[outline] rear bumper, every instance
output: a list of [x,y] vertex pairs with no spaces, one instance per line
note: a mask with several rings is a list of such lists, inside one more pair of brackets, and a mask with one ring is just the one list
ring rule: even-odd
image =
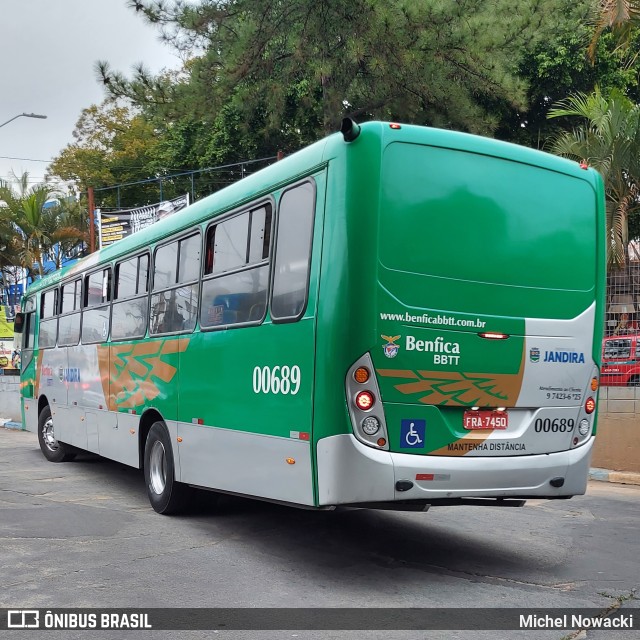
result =
[[[352,435],[344,434],[319,440],[317,447],[319,506],[361,503],[472,497],[562,497],[584,494],[586,487],[594,438],[590,438],[584,445],[572,450],[549,454],[507,457],[468,457],[422,456],[376,450],[361,443]],[[398,492],[394,485],[401,480],[410,481],[414,484],[409,490]],[[557,488],[549,485],[552,478],[564,478],[564,486]],[[429,477],[425,480],[415,479],[418,474]]]

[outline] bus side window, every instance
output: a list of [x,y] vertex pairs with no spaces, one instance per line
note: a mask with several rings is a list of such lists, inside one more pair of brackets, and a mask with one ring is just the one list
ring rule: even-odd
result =
[[315,202],[315,190],[313,182],[307,181],[284,192],[280,200],[277,228],[276,248],[271,306],[271,315],[275,322],[297,321],[302,315],[307,303]]
[[83,344],[104,342],[108,340],[109,330],[112,275],[110,266],[101,270],[85,276],[84,301],[82,315],[81,339]]
[[38,344],[39,348],[47,348],[54,347],[56,343],[57,334],[58,292],[57,288],[42,292],[40,302],[40,323],[38,339]]
[[202,328],[211,328],[250,323],[259,324],[265,318],[269,273],[268,261],[271,232],[272,207],[269,202],[261,206],[241,213],[209,227],[206,237],[206,258],[202,292],[200,323]]
[[142,254],[117,263],[115,267],[114,290],[114,300],[112,306],[111,329],[111,340],[117,340],[141,338],[146,334],[148,319],[148,276],[149,254]]
[[35,312],[25,314],[25,327],[23,330],[23,350],[30,350],[34,348],[35,334]]
[[[32,296],[25,301],[24,310],[25,324],[22,333],[22,350],[30,350],[34,349],[35,345],[36,298]],[[22,363],[26,365],[26,361]]]
[[153,272],[153,291],[151,298],[150,334],[158,334],[194,331],[197,317],[201,245],[201,234],[197,232],[188,236],[175,240],[156,249],[154,257]]
[[58,331],[58,346],[74,346],[78,344],[80,337],[80,319],[81,297],[81,279],[77,279],[73,281],[66,283],[61,287],[59,311],[60,313]]

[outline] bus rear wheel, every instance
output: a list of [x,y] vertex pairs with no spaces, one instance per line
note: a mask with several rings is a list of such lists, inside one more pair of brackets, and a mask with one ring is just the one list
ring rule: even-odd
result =
[[148,495],[151,505],[156,512],[166,515],[178,513],[186,509],[190,501],[193,491],[192,487],[176,481],[171,442],[167,428],[164,422],[156,422],[152,426],[148,434],[145,446],[144,459],[144,472]]
[[41,450],[46,459],[52,462],[65,462],[73,460],[76,456],[76,452],[71,446],[58,441],[55,435],[53,421],[50,408],[47,404],[40,413],[38,423],[38,439]]

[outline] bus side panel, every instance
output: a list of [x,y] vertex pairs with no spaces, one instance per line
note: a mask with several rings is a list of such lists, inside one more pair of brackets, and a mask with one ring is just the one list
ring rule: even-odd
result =
[[[308,308],[304,318],[296,323],[276,325],[267,320],[260,326],[193,334],[188,348],[181,354],[178,436],[183,439],[178,446],[182,482],[280,500],[312,504],[312,478],[310,454],[311,406],[313,383],[314,309]],[[289,393],[278,392],[274,380],[283,367],[299,371],[299,382],[289,384]]]
[[[377,297],[374,276],[377,266],[378,226],[376,222],[379,205],[380,167],[381,150],[379,137],[360,135],[356,141],[348,144],[341,137],[326,146],[329,159],[325,218],[323,233],[321,279],[318,303],[315,400],[314,405],[314,436],[316,460],[317,505],[331,504],[331,498],[345,492],[358,495],[358,501],[366,501],[371,487],[362,482],[363,474],[371,461],[365,458],[347,471],[342,466],[352,464],[350,456],[338,456],[334,464],[326,464],[326,451],[334,451],[332,437],[352,432],[345,393],[345,377],[352,364],[375,343]],[[389,475],[385,472],[373,481],[376,487],[389,482]],[[357,478],[357,486],[342,484]]]
[[316,186],[316,206],[308,301],[301,320],[274,324],[268,315],[260,326],[197,332],[192,335],[189,346],[180,355],[180,385],[178,434],[181,439],[178,450],[182,482],[217,489],[307,505],[314,504],[313,464],[311,452],[316,320],[316,303],[321,249],[325,183],[325,173],[314,175]]
[[108,345],[100,345],[97,350],[99,373],[93,384],[96,390],[98,405],[92,403],[91,410],[98,409],[99,454],[134,467],[139,467],[138,434],[140,419],[145,410],[152,408],[160,413],[170,430],[170,434],[175,435],[175,423],[178,402],[177,383],[178,362],[180,351],[188,347],[189,339],[182,336],[170,336],[163,338],[132,342],[119,342]]
[[309,442],[290,438],[282,438],[266,435],[208,426],[200,426],[179,422],[178,430],[183,440],[179,447],[181,481],[193,485],[247,495],[307,505],[314,505],[311,478],[311,453]]
[[71,444],[75,444],[74,440],[78,441],[78,446],[82,446],[82,442],[75,432],[74,426],[69,422],[66,409],[68,400],[67,386],[68,368],[67,348],[48,348],[40,349],[41,359],[40,373],[38,389],[38,397],[45,396],[49,404],[54,422],[56,437],[59,441]]

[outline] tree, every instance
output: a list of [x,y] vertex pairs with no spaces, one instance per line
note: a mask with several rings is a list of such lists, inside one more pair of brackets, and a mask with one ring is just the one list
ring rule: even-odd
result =
[[591,22],[594,28],[593,34],[589,48],[589,54],[591,61],[595,60],[598,41],[605,30],[609,28],[621,48],[627,48],[633,39],[634,29],[640,26],[640,0],[598,0],[594,8]]
[[127,97],[149,117],[174,121],[188,114],[204,128],[222,135],[225,131],[216,125],[223,110],[240,122],[231,130],[257,139],[267,139],[285,151],[336,130],[341,117],[396,119],[489,134],[499,121],[488,107],[496,98],[524,110],[526,85],[516,75],[520,52],[543,39],[558,21],[557,7],[567,3],[560,0],[524,0],[516,4],[502,0],[460,0],[454,3],[437,0],[390,0],[384,3],[367,0],[324,0],[320,2],[309,0],[202,0],[198,3],[135,1],[130,4],[150,21],[163,27],[168,41],[190,58],[181,75],[152,77],[140,67],[131,80],[112,70],[106,62],[99,65],[100,75],[111,97]]
[[585,2],[568,10],[567,16],[572,16],[571,25],[558,29],[554,36],[538,43],[531,50],[523,51],[519,67],[519,74],[527,84],[527,111],[523,112],[501,104],[495,106],[496,112],[504,112],[500,124],[495,133],[496,137],[535,148],[542,148],[549,138],[572,127],[572,121],[567,117],[548,119],[548,114],[553,105],[571,94],[593,92],[597,85],[605,94],[614,89],[618,89],[636,101],[640,100],[638,81],[638,68],[626,52],[617,47],[614,38],[610,33],[603,35],[597,45],[597,56],[594,64],[589,60],[586,49],[592,30],[585,18]]
[[[158,138],[152,124],[133,108],[121,105],[111,101],[106,101],[99,105],[93,105],[83,110],[73,132],[74,142],[66,146],[48,167],[48,173],[73,182],[84,192],[90,186],[98,188],[143,180],[154,176],[154,169],[157,165],[155,153],[158,143]],[[157,186],[139,185],[126,188],[124,195],[128,203],[141,204],[158,201]],[[116,192],[110,191],[104,193],[98,192],[96,205],[106,207],[119,205]]]
[[[45,275],[45,254],[54,255],[61,245],[66,246],[70,243],[75,244],[85,240],[86,233],[79,229],[72,214],[66,210],[61,200],[63,196],[57,191],[46,184],[28,185],[28,174],[24,173],[17,180],[17,190],[8,182],[0,180],[0,201],[4,202],[2,217],[5,222],[5,229],[13,232],[9,238],[7,260],[18,260],[13,264],[18,264],[27,270],[29,277]],[[53,206],[44,206],[53,201]]]
[[572,131],[560,133],[551,141],[550,146],[552,152],[587,163],[597,169],[603,177],[605,187],[609,244],[608,265],[621,268],[626,264],[630,217],[637,218],[640,205],[640,107],[618,91],[613,91],[608,99],[598,90],[591,94],[576,94],[557,104],[550,112],[549,118],[565,116],[582,120]]

